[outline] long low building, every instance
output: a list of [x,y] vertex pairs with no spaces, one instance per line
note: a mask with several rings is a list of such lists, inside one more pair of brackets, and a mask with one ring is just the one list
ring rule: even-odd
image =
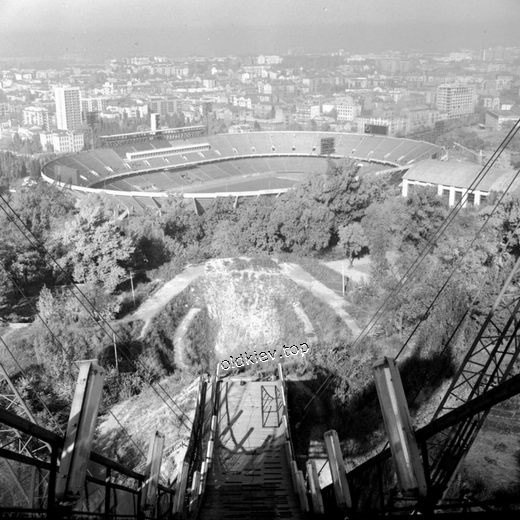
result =
[[468,162],[456,161],[441,161],[426,159],[411,166],[402,178],[402,194],[405,198],[418,187],[423,187],[427,186],[436,188],[438,195],[447,199],[449,206],[453,206],[462,200],[463,207],[469,204],[477,206],[486,202],[491,192],[503,192],[511,185],[510,190],[514,191],[520,188],[520,179],[515,179],[516,172],[512,170],[507,170],[493,166],[477,183],[476,180],[483,169],[482,165]]

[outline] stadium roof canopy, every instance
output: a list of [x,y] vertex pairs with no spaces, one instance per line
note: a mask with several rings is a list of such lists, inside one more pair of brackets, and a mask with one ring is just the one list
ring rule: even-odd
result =
[[[469,188],[484,166],[468,162],[450,161],[441,161],[430,159],[426,159],[411,166],[402,179],[410,181],[414,181],[436,185],[448,186],[465,189]],[[516,174],[512,169],[508,170],[494,166],[473,189],[487,192],[494,191],[504,191],[513,179]],[[516,179],[511,188],[511,192],[520,189],[520,179]]]

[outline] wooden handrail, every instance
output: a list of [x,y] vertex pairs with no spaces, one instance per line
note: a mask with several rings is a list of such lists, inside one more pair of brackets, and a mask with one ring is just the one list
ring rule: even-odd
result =
[[[486,410],[495,405],[520,393],[520,374],[512,377],[503,383],[442,416],[416,431],[415,434],[418,442],[423,443],[427,441],[433,436],[471,416]],[[391,457],[391,453],[389,447],[364,462],[349,472],[349,480],[355,479],[356,474],[373,465],[383,462]]]
[[[11,412],[4,409],[0,409],[0,422],[9,426],[19,431],[48,443],[58,451],[61,451],[64,441],[63,437]],[[145,481],[145,476],[103,455],[96,452],[90,452],[90,460],[93,462],[139,482]],[[50,463],[37,458],[33,458],[19,454],[10,450],[2,449],[0,452],[0,458],[7,458],[21,462],[25,464],[43,468],[50,469],[52,465]],[[166,493],[174,493],[171,489],[161,485],[161,490]]]

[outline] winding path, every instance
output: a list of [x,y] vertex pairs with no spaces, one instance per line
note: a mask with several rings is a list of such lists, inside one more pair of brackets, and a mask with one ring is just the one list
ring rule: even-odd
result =
[[327,305],[331,306],[336,313],[345,323],[349,328],[355,338],[361,331],[361,329],[353,318],[344,308],[344,301],[342,297],[338,295],[332,290],[317,280],[300,266],[292,263],[280,263],[279,265],[281,272],[292,280],[298,285],[308,290],[315,296],[321,300]]
[[140,334],[140,339],[142,339],[151,323],[153,317],[165,307],[169,301],[179,294],[194,281],[202,275],[205,271],[205,265],[187,266],[182,272],[166,283],[146,300],[137,310],[122,321],[134,321],[141,320],[145,323]]
[[[154,316],[158,313],[175,297],[206,272],[206,264],[189,266],[174,278],[166,283],[146,300],[136,311],[121,321],[133,321],[142,320],[144,324],[139,337],[143,338]],[[358,335],[361,329],[351,315],[344,309],[344,299],[322,283],[317,280],[300,266],[293,263],[279,263],[280,275],[285,275],[298,285],[309,291],[327,305],[331,307],[349,328],[354,336]],[[307,334],[312,334],[312,326],[302,309],[295,308],[296,313],[304,325]],[[273,271],[273,275],[278,274]]]
[[295,313],[302,324],[304,328],[304,332],[309,339],[316,339],[316,335],[315,330],[308,316],[299,302],[295,302],[293,305]]

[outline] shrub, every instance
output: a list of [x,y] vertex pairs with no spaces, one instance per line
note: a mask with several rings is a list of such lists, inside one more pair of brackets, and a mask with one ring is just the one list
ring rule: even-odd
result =
[[[173,341],[176,330],[185,315],[192,306],[192,299],[189,287],[173,299],[153,320],[143,341],[145,347],[145,351],[151,351],[157,353],[153,359],[158,363],[157,371],[159,365],[167,374],[173,372],[175,366],[174,357],[174,348]],[[145,362],[154,364],[149,357]]]
[[194,369],[196,373],[208,372],[212,372],[216,365],[216,361],[214,348],[216,333],[216,326],[211,319],[206,308],[203,308],[192,320],[184,338],[184,357],[188,363]]

